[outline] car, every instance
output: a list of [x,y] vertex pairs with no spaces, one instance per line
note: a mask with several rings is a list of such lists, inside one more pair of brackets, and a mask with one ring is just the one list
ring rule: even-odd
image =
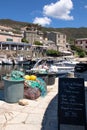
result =
[[77,63],[75,66],[74,71],[77,72],[83,72],[87,71],[87,63],[85,62],[79,62],[81,63]]

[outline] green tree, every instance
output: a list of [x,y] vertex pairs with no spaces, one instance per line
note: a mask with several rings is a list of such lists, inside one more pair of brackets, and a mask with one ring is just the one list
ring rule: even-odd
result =
[[25,38],[22,38],[21,42],[29,43],[28,42]]
[[82,51],[78,53],[79,57],[81,58],[85,57],[86,53],[85,55],[85,52]]
[[86,56],[86,52],[81,48],[74,45],[71,45],[71,49],[74,50],[79,57],[85,57]]
[[61,56],[61,53],[55,50],[54,50],[50,49],[52,50],[47,50],[46,53],[48,56],[55,56],[53,57]]
[[35,41],[34,44],[37,45],[42,45],[44,44],[38,41]]

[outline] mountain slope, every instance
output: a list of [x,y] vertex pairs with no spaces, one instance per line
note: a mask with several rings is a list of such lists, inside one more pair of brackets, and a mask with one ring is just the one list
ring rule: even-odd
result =
[[[71,41],[72,41],[77,38],[87,38],[87,28],[82,27],[80,28],[49,28],[51,27],[48,28],[39,26],[37,23],[36,25],[39,27],[42,27],[40,28],[43,32],[50,31],[56,31],[66,34],[68,40]],[[0,19],[0,25],[12,27],[13,29],[20,30],[22,27],[34,25],[36,24],[30,23],[26,22],[22,22],[9,19]]]
[[0,25],[4,26],[8,26],[13,28],[16,29],[20,29],[20,28],[25,26],[29,24],[30,23],[24,22],[16,21],[8,19],[0,19]]

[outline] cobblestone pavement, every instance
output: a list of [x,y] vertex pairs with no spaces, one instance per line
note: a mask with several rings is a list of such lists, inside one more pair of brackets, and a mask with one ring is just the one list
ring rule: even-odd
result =
[[56,77],[56,81],[54,85],[48,86],[47,85],[48,94],[44,97],[40,97],[36,100],[28,100],[28,105],[24,106],[22,106],[17,103],[8,103],[4,101],[3,96],[3,90],[0,91],[0,130],[32,130],[57,130],[58,128],[57,111],[58,103],[57,99],[59,98],[57,96],[58,92],[58,80]]

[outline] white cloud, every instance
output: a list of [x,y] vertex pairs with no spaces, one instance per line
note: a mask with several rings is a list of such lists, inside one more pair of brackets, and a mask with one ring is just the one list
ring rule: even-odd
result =
[[47,17],[36,17],[33,22],[33,23],[38,24],[43,26],[48,25],[50,25],[51,21],[51,19]]
[[69,20],[73,20],[74,19],[73,16],[70,16],[71,11],[73,8],[73,4],[71,0],[60,0],[55,3],[52,3],[48,5],[45,5],[43,8],[43,13],[46,17],[47,16],[58,19]]
[[48,5],[45,5],[43,8],[43,17],[36,17],[33,22],[34,23],[41,24],[39,25],[45,26],[46,25],[50,25],[51,21],[52,23],[51,18],[52,18],[64,20],[73,20],[74,18],[74,17],[70,15],[72,8],[73,10],[73,5],[72,0],[58,0],[56,3],[52,3]]

